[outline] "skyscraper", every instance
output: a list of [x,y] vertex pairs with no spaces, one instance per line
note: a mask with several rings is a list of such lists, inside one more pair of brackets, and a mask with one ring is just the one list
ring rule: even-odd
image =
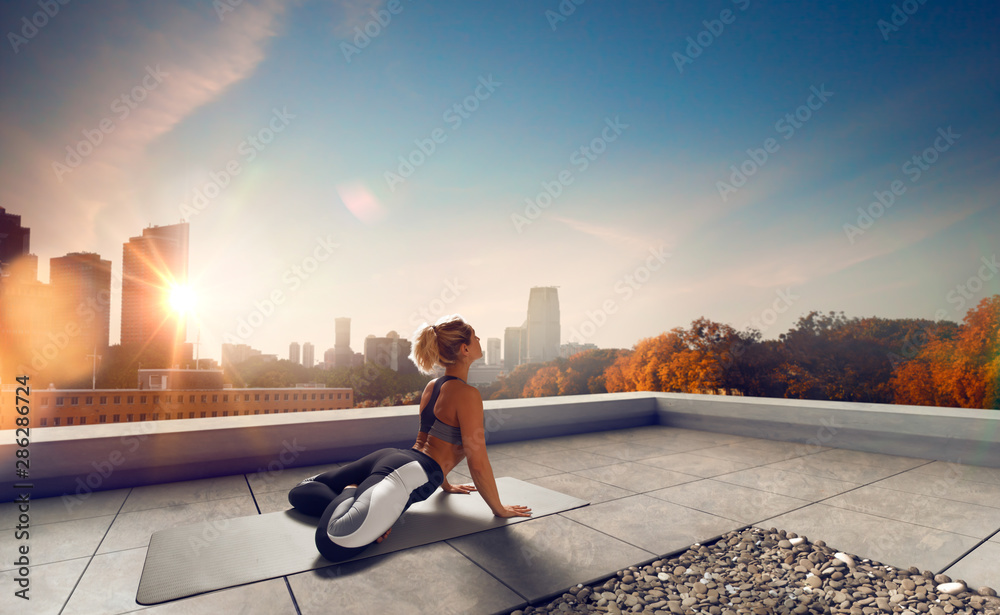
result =
[[50,259],[50,281],[57,306],[56,318],[65,322],[72,322],[79,325],[81,331],[74,341],[90,354],[95,348],[100,351],[109,347],[111,278],[111,262],[94,253],[71,253],[64,256]]
[[350,329],[351,319],[346,317],[335,318],[335,330],[334,363],[334,367],[351,367],[354,353],[351,349],[350,344]]
[[303,343],[302,352],[302,356],[303,358],[302,363],[305,367],[310,368],[314,367],[315,363],[315,349],[313,344],[309,342]]
[[503,361],[504,371],[508,373],[521,364],[522,350],[522,342],[524,335],[524,327],[506,327],[504,337],[504,356]]
[[527,362],[532,363],[549,361],[559,357],[560,337],[560,314],[557,287],[533,287],[529,295],[527,327]]
[[5,208],[0,207],[0,271],[6,265],[21,257],[30,253],[30,229],[21,225],[21,215],[7,214]]
[[488,338],[486,346],[486,365],[491,366],[500,366],[500,354],[501,342],[499,338]]
[[141,236],[131,238],[123,247],[121,345],[138,344],[147,349],[170,353],[178,349],[186,338],[185,319],[171,308],[169,301],[175,287],[186,285],[188,276],[188,246],[189,224],[181,224],[144,228]]
[[289,347],[289,361],[296,363],[301,363],[300,358],[300,346],[298,342],[292,342]]

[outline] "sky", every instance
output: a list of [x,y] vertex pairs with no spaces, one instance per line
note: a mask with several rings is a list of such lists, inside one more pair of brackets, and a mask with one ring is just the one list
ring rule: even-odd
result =
[[[961,319],[981,298],[1000,293],[997,257],[1000,232],[1000,4],[941,0],[630,2],[555,0],[480,3],[420,0],[194,0],[183,2],[42,2],[6,1],[0,8],[0,205],[30,228],[41,281],[48,281],[48,259],[72,252],[95,252],[110,260],[120,290],[122,245],[151,225],[190,223],[190,285],[197,299],[187,338],[201,337],[200,356],[219,358],[224,340],[287,357],[289,342],[314,343],[318,357],[334,344],[334,318],[352,318],[352,348],[361,352],[366,334],[410,336],[420,323],[458,312],[486,339],[524,322],[531,287],[558,286],[563,340],[621,349],[702,317],[775,338],[811,311],[842,311],[849,317]],[[118,342],[120,294],[112,297],[111,342]]]

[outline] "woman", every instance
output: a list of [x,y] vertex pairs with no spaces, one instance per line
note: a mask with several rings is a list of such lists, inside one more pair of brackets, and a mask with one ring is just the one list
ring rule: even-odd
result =
[[[323,557],[332,562],[343,561],[360,552],[373,542],[380,542],[388,536],[392,526],[411,504],[427,499],[440,486],[447,493],[466,494],[477,490],[497,517],[531,516],[531,510],[524,506],[506,506],[501,503],[486,448],[482,399],[477,389],[467,384],[469,366],[483,355],[480,341],[473,328],[456,315],[422,327],[415,332],[410,357],[422,373],[430,374],[436,365],[445,367],[445,375],[428,383],[421,397],[420,426],[414,446],[410,449],[382,449],[352,463],[305,480],[290,491],[289,502],[298,510],[321,518],[316,531],[316,545]],[[445,477],[463,458],[467,458],[474,485],[451,485]]]

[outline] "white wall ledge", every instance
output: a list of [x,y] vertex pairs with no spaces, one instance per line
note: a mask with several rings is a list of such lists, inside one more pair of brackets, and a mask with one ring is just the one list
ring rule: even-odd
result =
[[[411,447],[417,430],[417,406],[407,406],[264,415],[40,428],[31,431],[30,468],[31,498],[84,494],[95,491],[352,460],[380,447]],[[1000,467],[1000,411],[775,399],[640,392],[492,401],[484,402],[488,444],[651,425],[663,425],[905,456]],[[0,431],[0,463],[5,475],[0,482],[0,501],[12,501],[22,490],[15,490],[15,455],[14,430]]]

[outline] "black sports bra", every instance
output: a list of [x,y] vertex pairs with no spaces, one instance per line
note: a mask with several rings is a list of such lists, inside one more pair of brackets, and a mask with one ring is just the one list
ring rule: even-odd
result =
[[462,445],[461,429],[450,425],[443,422],[434,415],[434,408],[442,386],[446,381],[455,380],[463,381],[459,378],[445,375],[438,379],[435,383],[432,394],[427,404],[420,411],[420,431],[436,437],[451,444]]

